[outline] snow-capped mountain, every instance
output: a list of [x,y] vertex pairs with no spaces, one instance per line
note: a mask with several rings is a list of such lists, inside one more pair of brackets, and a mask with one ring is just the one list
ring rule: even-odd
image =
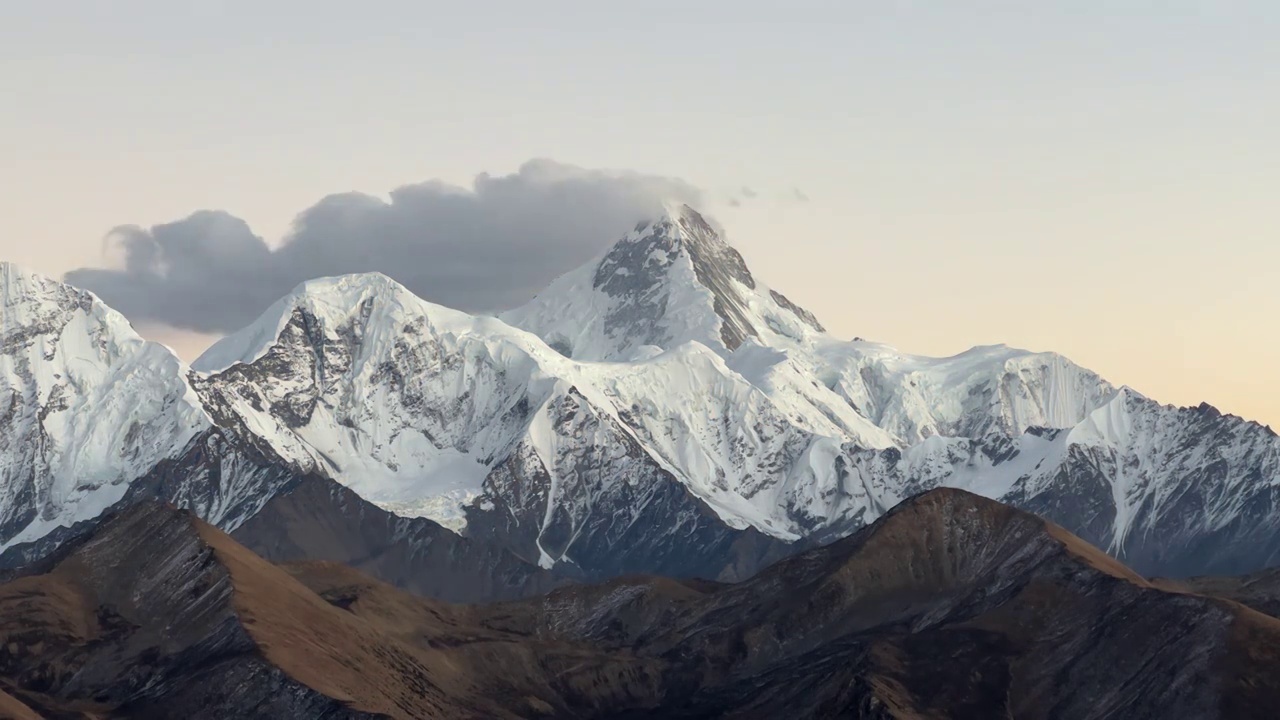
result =
[[1062,428],[1075,425],[1112,398],[1117,390],[1100,377],[1055,353],[1033,353],[1000,345],[977,347],[953,357],[936,358],[908,355],[888,346],[859,341],[846,343],[823,341],[815,342],[813,367],[853,406],[895,437],[901,446],[913,445],[931,436],[977,437],[990,433],[1017,434],[1034,427]]
[[[1280,560],[1280,442],[1268,428],[1210,410],[1164,407],[1055,355],[989,345],[948,358],[915,357],[880,344],[834,338],[810,313],[762,283],[708,222],[686,206],[639,225],[594,261],[565,275],[524,306],[496,318],[472,316],[423,301],[384,275],[356,275],[305,282],[246,328],[215,344],[188,372],[166,349],[140,341],[124,321],[87,294],[32,276],[6,281],[5,363],[11,410],[0,421],[15,441],[0,447],[6,541],[37,539],[40,528],[69,527],[133,493],[173,499],[232,531],[305,478],[339,483],[385,511],[435,520],[535,564],[593,578],[634,571],[736,578],[799,546],[846,535],[914,493],[939,486],[960,487],[1042,513],[1150,573],[1183,573],[1255,569]],[[109,415],[79,432],[44,422],[45,408],[78,402],[53,393],[63,376],[79,378],[60,393],[135,415],[147,442],[141,450],[125,442],[129,417]],[[111,319],[111,343],[92,373],[64,368],[80,349],[49,354],[48,347],[96,347],[102,332],[70,320],[81,306]],[[301,494],[271,517],[298,517]],[[296,560],[303,548],[255,550]],[[305,497],[339,497],[341,493],[314,491]],[[286,538],[315,537],[295,527]],[[284,542],[258,527],[254,536]],[[93,502],[62,499],[97,493]]]
[[[1055,448],[1038,471],[1019,477],[1005,498],[1047,516],[1069,518],[1097,544],[1142,572],[1175,575],[1203,574],[1206,568],[1218,573],[1235,574],[1280,564],[1280,448],[1280,438],[1268,427],[1221,413],[1207,405],[1187,409],[1161,405],[1127,389],[1070,430],[1059,433]],[[1055,469],[1049,460],[1062,458]]]
[[274,305],[254,324],[217,342],[193,366],[204,374],[196,384],[226,425],[234,423],[269,445],[273,451],[306,470],[335,476],[369,501],[447,522],[461,520],[461,508],[475,497],[493,459],[508,451],[528,416],[555,392],[559,376],[540,367],[557,355],[493,319],[477,318],[424,302],[383,275],[361,275],[308,282]]
[[[942,359],[906,355],[884,345],[831,338],[811,314],[757,281],[737,255],[696,212],[682,208],[634,230],[596,261],[561,278],[527,305],[497,319],[472,317],[421,301],[382,275],[309,282],[249,328],[222,341],[195,365],[209,375],[197,384],[212,406],[229,407],[284,457],[337,479],[388,510],[433,517],[476,536],[497,537],[514,551],[547,566],[568,561],[593,574],[651,567],[657,551],[626,540],[619,529],[655,537],[652,528],[692,512],[700,528],[751,530],[785,541],[838,536],[860,526],[915,491],[951,484],[1039,508],[1118,553],[1133,552],[1127,523],[1158,505],[1116,490],[1127,476],[1105,472],[1107,496],[1077,481],[1105,453],[1122,454],[1125,438],[1095,431],[1098,415],[1136,398],[1056,354],[987,346]],[[1205,470],[1191,454],[1159,462],[1172,475],[1157,484],[1168,489]],[[1274,474],[1259,452],[1245,452],[1232,478]],[[1054,498],[1074,498],[1098,507],[1089,513]]]
[[722,240],[710,224],[691,208],[679,205],[657,221],[642,223],[600,258],[561,277],[526,305],[501,315],[506,322],[534,333],[563,354],[581,360],[632,360],[693,341],[723,356],[732,368],[793,413],[808,418],[827,417],[865,447],[909,446],[932,435],[977,436],[993,430],[1016,434],[1030,427],[1070,427],[1110,399],[1115,390],[1097,375],[1054,353],[1031,353],[1002,346],[978,347],[949,359],[907,355],[888,346],[862,341],[843,341],[827,334],[815,316],[753,277],[739,253]]
[[[62,543],[91,531],[100,518],[133,502],[160,499],[191,510],[228,531],[236,531],[266,508],[271,521],[248,527],[245,540],[259,552],[282,559],[336,559],[373,563],[390,576],[455,577],[463,570],[478,574],[471,582],[427,587],[453,599],[474,601],[522,594],[552,582],[495,544],[481,545],[461,539],[428,520],[399,520],[371,506],[366,509],[292,459],[276,453],[270,442],[238,423],[222,407],[196,391],[209,380],[191,372],[164,346],[142,340],[124,318],[88,292],[0,263],[0,493],[0,569],[20,566],[48,554]],[[342,539],[361,555],[351,559],[332,543],[354,512],[364,529]],[[297,508],[301,497],[310,505],[304,511]],[[301,524],[289,520],[303,516],[309,519]]]
[[884,501],[888,506],[917,493],[942,486],[957,487],[1033,511],[1060,523],[1144,573],[1170,575],[1241,572],[1280,563],[1280,440],[1268,427],[1219,413],[1208,405],[1190,409],[1161,405],[1126,387],[1072,428],[1061,429],[1034,428],[1018,436],[994,433],[978,438],[934,436],[905,450],[865,451],[857,454],[850,475],[892,490]]
[[185,376],[186,368],[166,347],[141,339],[123,317],[89,293],[22,270],[8,263],[0,263],[0,464],[0,547],[38,539],[57,527],[93,518],[123,497],[134,480],[183,448],[211,425]]
[[4,263],[0,265],[0,408],[0,536],[0,566],[15,565],[42,554],[92,524],[105,512],[140,499],[161,499],[191,509],[227,530],[234,530],[280,491],[300,479],[297,468],[269,451],[254,436],[219,425],[193,386],[189,369],[165,346],[141,339],[126,319],[89,293]]
[[528,304],[501,315],[507,323],[533,331],[564,355],[585,361],[625,361],[652,353],[652,348],[672,348],[691,341],[705,345],[724,355],[737,349],[750,338],[764,338],[770,347],[777,336],[802,342],[825,333],[815,317],[757,281],[738,252],[726,243],[703,217],[686,206],[672,206],[657,220],[643,221],[598,259],[560,277]]
[[[810,448],[811,437],[780,418],[764,396],[726,367],[719,357],[694,343],[638,363],[580,363],[564,357],[536,337],[491,318],[473,317],[423,301],[384,275],[359,275],[308,282],[274,306],[253,325],[216,343],[194,366],[203,373],[193,381],[221,426],[239,428],[302,471],[329,476],[389,511],[425,516],[459,529],[469,521],[498,532],[520,553],[546,567],[566,560],[596,574],[607,568],[698,568],[699,551],[679,551],[673,530],[698,536],[705,550],[714,554],[755,523],[770,527],[773,508],[743,496],[741,482],[769,482]],[[722,394],[720,416],[699,411],[688,395]],[[772,421],[746,445],[739,427],[754,422],[752,407]],[[726,456],[720,451],[732,442],[740,447]],[[794,540],[799,535],[779,528],[777,534]]]

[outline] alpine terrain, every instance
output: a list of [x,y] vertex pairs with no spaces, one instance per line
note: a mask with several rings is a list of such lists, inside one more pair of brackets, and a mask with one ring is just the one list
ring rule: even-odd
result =
[[[513,718],[1043,718],[1165,720],[1270,718],[1280,697],[1280,620],[1232,600],[1154,585],[1054,524],[964,491],[941,489],[914,497],[848,538],[781,562],[738,585],[640,576],[562,588],[540,598],[481,606],[452,605],[410,595],[340,564],[319,561],[274,566],[190,513],[148,501],[129,506],[0,590],[0,714],[17,718]],[[1256,587],[1243,602],[1275,601]]]
[[190,510],[271,560],[329,560],[351,563],[389,582],[454,601],[518,597],[574,580],[600,580],[635,572],[736,582],[787,555],[855,533],[910,496],[939,487],[959,488],[1039,513],[1146,575],[1181,576],[1247,573],[1280,563],[1280,442],[1271,429],[1212,409],[1164,406],[1055,355],[991,345],[946,358],[915,357],[878,343],[834,338],[814,315],[764,284],[704,217],[682,205],[641,223],[595,260],[561,277],[528,303],[496,317],[473,316],[426,302],[382,274],[314,279],[280,300],[251,325],[221,340],[188,368],[164,347],[141,340],[125,320],[90,294],[4,265],[0,382],[0,564],[19,567],[93,531],[96,517],[143,500],[162,500]]

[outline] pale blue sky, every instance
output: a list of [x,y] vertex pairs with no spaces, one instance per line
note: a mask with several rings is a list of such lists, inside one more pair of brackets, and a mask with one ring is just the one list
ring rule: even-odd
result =
[[[435,177],[464,186],[480,171],[506,176],[531,157],[679,177],[704,189],[708,206],[762,277],[812,309],[836,332],[887,341],[909,351],[944,354],[991,341],[1058,351],[1158,399],[1185,404],[1207,399],[1226,410],[1280,425],[1280,342],[1274,329],[1280,309],[1280,2],[750,2],[645,3],[197,2],[51,0],[2,3],[0,28],[0,256],[53,274],[106,262],[99,253],[104,232],[121,223],[153,225],[205,208],[227,209],[273,243],[284,237],[295,214],[329,193],[354,189],[377,194]],[[760,197],[732,208],[744,185]]]

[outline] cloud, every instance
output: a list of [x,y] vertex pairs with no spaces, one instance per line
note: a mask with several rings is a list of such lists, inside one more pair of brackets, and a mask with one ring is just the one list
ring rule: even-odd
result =
[[809,202],[810,199],[808,195],[798,188],[792,188],[792,199],[797,202],[804,203]]
[[300,282],[317,277],[367,271],[382,271],[430,301],[473,312],[497,311],[525,301],[558,275],[585,262],[669,200],[699,205],[701,191],[680,179],[631,172],[585,169],[548,160],[531,160],[509,175],[480,174],[469,189],[432,181],[397,188],[386,200],[359,193],[332,194],[297,215],[291,233],[278,248],[271,248],[246,222],[224,211],[201,210],[184,219],[147,228],[122,225],[107,237],[111,256],[121,256],[117,268],[83,268],[67,273],[66,281],[92,291],[134,321],[203,332],[224,332],[241,328]]
[[757,197],[758,193],[754,190],[747,186],[743,186],[740,190],[740,194],[747,199],[753,199]]

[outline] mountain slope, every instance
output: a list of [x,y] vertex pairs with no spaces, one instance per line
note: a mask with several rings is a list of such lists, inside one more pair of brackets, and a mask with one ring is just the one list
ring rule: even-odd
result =
[[1280,478],[1280,440],[1268,428],[1208,409],[1163,406],[1126,388],[1078,425],[1064,430],[1034,430],[1016,437],[995,434],[976,439],[934,437],[904,451],[865,451],[856,455],[851,474],[866,484],[876,483],[902,494],[885,498],[889,506],[905,495],[943,486],[963,488],[1041,514],[1113,554],[1144,574],[1181,575],[1246,572],[1280,563]]
[[[1061,516],[1093,531],[1081,534],[1147,574],[1200,575],[1206,567],[1218,573],[1240,573],[1280,564],[1280,538],[1274,529],[1280,526],[1280,438],[1267,427],[1220,413],[1206,404],[1194,409],[1164,406],[1127,390],[1064,435],[1065,459],[1055,468],[1047,465],[1037,474],[1020,479],[1006,498],[1025,508],[1053,517]],[[1089,503],[1102,509],[1096,519],[1084,523]]]
[[437,718],[990,718],[1268,718],[1280,697],[1280,621],[1228,600],[1160,589],[1056,525],[963,491],[939,490],[912,498],[849,539],[786,560],[738,586],[635,576],[599,585],[573,585],[536,599],[485,606],[457,606],[415,597],[338,564],[315,561],[276,568],[192,515],[152,503],[116,515],[41,571],[0,586],[0,681],[16,709],[55,716],[89,713],[114,717]]
[[123,497],[130,482],[187,445],[211,424],[185,378],[186,368],[166,347],[140,339],[124,318],[90,294],[0,262],[0,548],[38,539],[55,529],[93,518]]
[[[342,701],[316,691],[261,654],[274,627],[254,627],[260,584],[251,569],[242,571],[233,552],[224,556],[225,544],[204,537],[191,517],[144,503],[108,523],[46,574],[19,579],[0,589],[5,641],[17,651],[8,656],[4,672],[23,693],[23,699],[46,712],[89,712],[129,717],[178,716],[197,718],[242,717],[371,717],[345,708]],[[341,633],[337,610],[298,599],[286,587],[268,602],[272,619],[292,614],[297,622],[323,620],[328,633]],[[286,655],[293,638],[303,637],[286,626],[289,637],[272,649],[277,656]],[[323,651],[312,656],[317,668],[331,669],[319,662],[332,654]],[[356,689],[335,672],[329,682]]]
[[1152,718],[1265,717],[1280,686],[1276,645],[1280,622],[1227,601],[1160,591],[1105,554],[1041,519],[961,491],[939,490],[913,498],[855,536],[782,562],[743,584],[683,591],[660,581],[626,580],[595,588],[569,588],[552,594],[531,612],[545,630],[615,648],[631,648],[672,663],[662,675],[668,684],[661,712],[639,711],[623,717],[993,717]]
[[190,381],[188,369],[164,346],[141,339],[126,320],[91,294],[3,263],[0,267],[3,318],[0,349],[0,477],[0,566],[20,564],[89,527],[105,510],[142,499],[164,499],[193,509],[209,521],[232,529],[260,508],[274,493],[296,479],[295,470],[247,434],[230,433],[215,423]]
[[92,536],[66,554],[49,573],[22,578],[0,587],[0,635],[9,649],[0,670],[24,702],[46,713],[90,712],[114,717],[261,718],[515,718],[524,713],[506,709],[483,693],[484,673],[462,655],[410,644],[315,595],[283,571],[257,557],[219,531],[187,514],[152,503],[142,503],[107,521]]
[[1034,353],[1001,345],[977,347],[953,357],[933,358],[903,354],[891,347],[862,341],[848,342],[816,342],[814,367],[844,399],[900,441],[899,445],[912,445],[933,436],[979,437],[992,433],[1016,435],[1032,428],[1063,428],[1073,426],[1112,398],[1117,390],[1102,378],[1055,353]]
[[1179,581],[1158,581],[1177,590],[1187,591],[1227,598],[1239,602],[1263,613],[1275,617],[1280,617],[1280,566],[1249,575],[1239,576],[1195,577]]
[[513,599],[542,593],[562,584],[569,578],[530,565],[495,543],[468,540],[427,519],[399,517],[375,507],[349,489],[320,477],[311,477],[275,495],[263,508],[231,534],[235,540],[270,561],[325,561],[346,564],[416,594],[454,602],[482,602]]
[[543,371],[537,348],[493,321],[485,321],[423,302],[383,275],[364,275],[314,281],[303,286],[268,310],[255,324],[216,343],[194,365],[207,374],[197,382],[203,398],[222,423],[259,438],[275,452],[305,470],[333,475],[374,503],[458,525],[461,506],[478,494],[490,462],[505,452],[536,409],[558,390],[556,373]]

